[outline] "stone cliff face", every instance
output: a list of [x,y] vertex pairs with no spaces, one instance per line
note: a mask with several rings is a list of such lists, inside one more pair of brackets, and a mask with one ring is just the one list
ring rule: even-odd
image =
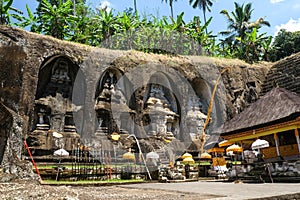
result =
[[[238,60],[219,59],[204,57],[191,57],[158,55],[132,51],[116,51],[91,47],[63,41],[13,28],[2,26],[0,30],[0,56],[1,61],[0,74],[0,134],[1,141],[0,152],[0,164],[9,172],[6,158],[13,154],[18,158],[22,158],[20,149],[11,154],[10,149],[19,149],[23,140],[29,136],[32,147],[38,146],[39,150],[49,150],[49,148],[58,148],[59,144],[55,142],[54,132],[64,133],[65,139],[63,144],[66,149],[71,150],[81,140],[86,139],[90,142],[96,138],[100,139],[115,133],[127,134],[136,133],[137,137],[143,139],[149,135],[166,142],[171,138],[182,139],[186,136],[181,133],[188,133],[188,137],[193,140],[198,138],[201,132],[207,111],[212,90],[221,71],[226,68],[231,69],[223,74],[218,86],[211,118],[210,131],[232,117],[258,98],[262,85],[272,63],[262,63],[250,65]],[[45,138],[38,141],[34,135]],[[13,130],[18,129],[17,136]],[[147,148],[157,148],[151,145]],[[119,120],[114,119],[118,115]],[[183,122],[186,126],[182,127]]]

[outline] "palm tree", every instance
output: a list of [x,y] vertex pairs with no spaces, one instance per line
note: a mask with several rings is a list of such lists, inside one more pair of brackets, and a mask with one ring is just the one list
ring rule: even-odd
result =
[[[167,4],[169,1],[169,4],[171,12],[171,17],[174,18],[173,9],[173,2],[174,0],[162,0],[163,3],[165,1]],[[178,0],[175,0],[176,1]]]
[[220,32],[220,34],[227,36],[228,40],[230,37],[232,41],[234,38],[239,37],[243,40],[246,36],[246,33],[251,33],[254,27],[255,28],[259,29],[262,25],[270,26],[270,23],[262,18],[260,18],[253,22],[250,21],[252,12],[253,12],[252,5],[251,3],[239,5],[239,4],[235,2],[235,12],[231,12],[232,17],[227,10],[222,10],[220,13],[224,15],[227,18],[228,22],[228,29],[229,30]]
[[[204,21],[205,25],[207,21],[206,18],[206,10],[210,11],[209,12],[211,11],[210,8],[213,4],[211,0],[189,0],[189,3],[192,4],[193,9],[194,8],[200,7],[198,8],[203,11]],[[206,35],[207,33],[207,28],[206,30]]]
[[134,10],[136,14],[137,12],[137,7],[136,0],[134,0]]
[[226,51],[230,53],[233,56],[251,63],[260,59],[262,53],[261,48],[264,42],[268,42],[269,39],[262,34],[261,35],[257,34],[259,28],[263,25],[270,26],[269,22],[264,20],[264,18],[259,18],[255,21],[251,21],[251,15],[253,11],[251,3],[239,5],[239,4],[235,2],[235,10],[230,13],[226,10],[222,10],[220,13],[224,15],[227,19],[228,23],[228,30],[220,32],[220,34],[226,36],[226,37],[221,43]]

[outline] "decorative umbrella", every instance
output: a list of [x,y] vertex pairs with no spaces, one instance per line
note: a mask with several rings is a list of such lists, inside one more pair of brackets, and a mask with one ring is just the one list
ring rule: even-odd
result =
[[135,155],[133,153],[129,152],[125,153],[124,153],[122,157],[124,159],[128,160],[135,161]]
[[186,153],[182,155],[181,158],[183,159],[188,158],[192,158],[192,155],[188,153]]
[[243,152],[243,148],[238,145],[234,144],[230,146],[226,149],[226,151],[228,154],[232,154],[234,153],[236,154],[235,163],[235,169],[236,179],[238,178],[237,169],[237,155],[238,153],[242,153]]
[[224,148],[216,147],[210,149],[206,152],[211,153],[223,153],[224,152]]
[[183,159],[183,162],[186,163],[193,164],[195,162],[193,158],[191,157],[187,157]]
[[147,153],[146,156],[147,159],[159,159],[159,155],[155,152],[152,151],[152,152]]
[[234,143],[227,140],[225,140],[220,142],[219,141],[219,145],[218,143],[219,147],[225,147],[233,144]]
[[53,137],[58,138],[62,138],[64,136],[62,134],[55,132],[51,133],[53,134]]
[[256,141],[252,143],[251,147],[254,151],[255,150],[257,149],[260,154],[260,150],[261,148],[265,148],[269,147],[269,142],[265,140],[259,139],[256,140]]
[[54,151],[54,155],[57,156],[69,156],[69,154],[66,150],[62,149],[57,149],[59,150]]
[[243,152],[243,148],[235,144],[234,144],[230,146],[226,149],[226,152],[228,152],[232,151],[234,153],[239,153]]
[[202,153],[200,156],[200,158],[207,159],[211,159],[212,157],[209,153],[205,152],[206,153]]
[[118,133],[114,132],[111,134],[111,136],[112,140],[117,141],[119,140],[120,136]]

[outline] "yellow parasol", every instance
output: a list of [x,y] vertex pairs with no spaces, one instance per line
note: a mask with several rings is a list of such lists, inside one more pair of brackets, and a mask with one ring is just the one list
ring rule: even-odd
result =
[[183,159],[188,158],[192,158],[192,155],[188,153],[186,153],[182,155],[181,158]]
[[128,160],[135,161],[135,155],[133,153],[129,152],[125,153],[124,153],[122,157],[124,159]]
[[200,156],[200,158],[207,159],[211,159],[212,157],[209,153],[205,152],[206,153],[202,153]]
[[120,136],[118,133],[114,132],[111,134],[111,136],[112,140],[117,141],[119,140]]
[[235,144],[234,144],[230,146],[226,149],[226,152],[230,152],[230,151],[234,153],[239,153],[243,152],[243,148]]
[[210,149],[206,152],[211,153],[224,153],[224,149],[223,148],[215,147]]
[[225,141],[222,141],[218,143],[219,147],[224,147],[229,146],[233,144],[234,143],[227,140],[223,140]]
[[183,159],[184,164],[185,163],[188,163],[193,164],[195,162],[193,158],[191,157],[187,157]]

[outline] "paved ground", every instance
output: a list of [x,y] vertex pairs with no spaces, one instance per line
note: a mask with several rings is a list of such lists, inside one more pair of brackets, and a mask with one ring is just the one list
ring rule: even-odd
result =
[[[195,194],[199,194],[199,199],[205,199],[200,197],[205,196],[213,195],[224,196],[222,197],[212,197],[208,199],[221,200],[229,200],[256,199],[260,198],[265,199],[268,197],[281,196],[289,194],[297,194],[295,198],[295,195],[284,198],[275,198],[278,199],[300,199],[300,183],[269,183],[263,184],[259,183],[253,184],[242,183],[214,182],[201,181],[197,182],[171,183],[150,183],[135,185],[127,185],[119,186],[125,188],[148,189],[160,190],[173,191],[187,193]],[[270,199],[275,199],[274,197]]]
[[[10,182],[0,183],[0,199],[7,200],[209,200],[241,200],[246,199],[275,200],[292,199],[296,200],[300,199],[300,184],[252,184],[240,183],[236,184],[232,183],[214,182],[201,181],[197,182],[169,183],[150,183],[123,185],[105,186],[95,186],[91,185],[87,186],[58,186],[42,185],[35,181],[12,181]],[[283,198],[282,195],[288,195]],[[290,195],[296,193],[298,195]],[[276,198],[273,196],[281,196]]]

